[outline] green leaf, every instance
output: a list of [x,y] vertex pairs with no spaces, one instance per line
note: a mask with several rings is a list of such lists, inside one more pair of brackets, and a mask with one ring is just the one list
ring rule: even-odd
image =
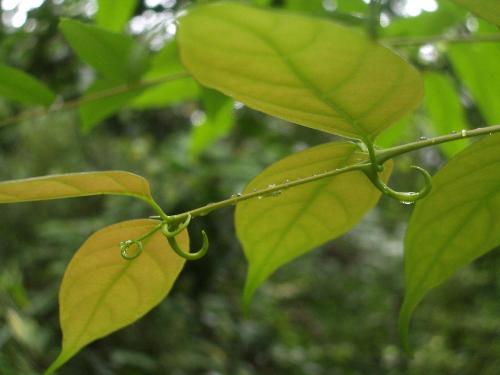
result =
[[90,87],[82,98],[83,103],[79,106],[79,111],[82,128],[85,131],[89,131],[100,122],[115,113],[140,94],[144,90],[142,86],[134,89],[133,86],[128,86],[124,84],[118,85],[117,83],[103,80],[97,80]]
[[408,324],[413,311],[429,290],[437,286],[453,275],[456,271],[500,244],[500,135],[490,135],[475,143],[460,153],[433,177],[433,189],[427,198],[418,202],[410,220],[405,240],[405,275],[406,291],[400,317],[400,330],[404,343],[408,349]]
[[137,0],[98,0],[98,11],[96,17],[96,21],[97,25],[109,30],[118,32],[123,30],[124,26],[132,15],[137,6]]
[[[147,89],[138,97],[133,101],[132,106],[141,109],[162,107],[181,102],[198,99],[199,93],[199,86],[190,76],[185,78],[164,82]],[[161,81],[162,78],[186,71],[179,59],[177,43],[174,40],[167,43],[152,59],[151,68],[144,76],[144,80],[153,81],[157,80]]]
[[500,25],[500,5],[498,0],[451,0],[469,10],[473,13],[496,25]]
[[147,48],[136,41],[130,36],[113,32],[94,26],[70,19],[62,19],[60,22],[60,29],[71,46],[82,60],[93,67],[107,79],[118,82],[135,81],[139,79],[143,72],[147,70],[149,63],[147,53]]
[[372,41],[362,33],[325,20],[273,10],[262,10],[252,7],[230,3],[218,3],[194,8],[180,19],[178,35],[182,61],[191,74],[202,84],[220,91],[256,109],[298,124],[335,134],[356,138],[372,138],[417,106],[422,98],[422,82],[419,73],[410,65],[390,50]]
[[41,82],[35,78],[21,70],[10,67],[6,65],[0,64],[0,96],[27,104],[40,104],[46,106],[50,105],[55,100],[55,94]]
[[[469,44],[454,45],[449,48],[449,56],[454,69],[465,86],[471,93],[482,114],[489,125],[500,123],[500,107],[498,104],[498,98],[500,98],[500,74],[498,74],[498,61],[500,61],[500,45],[497,43],[467,43]],[[481,27],[479,31],[496,32],[495,27],[480,22]]]
[[[467,125],[464,112],[461,105],[460,98],[449,76],[443,74],[428,72],[425,76],[425,107],[432,123],[435,131],[438,135],[450,133],[454,131],[459,131],[467,128]],[[465,139],[460,141],[450,142],[439,145],[447,156],[451,157],[466,147],[469,141]]]
[[[350,230],[379,199],[380,193],[361,171],[353,171],[302,185],[290,189],[277,196],[271,196],[242,202],[237,205],[235,218],[237,235],[242,243],[249,267],[244,294],[245,307],[248,306],[255,291],[275,270],[299,256],[308,252],[322,244],[339,236]],[[272,165],[255,178],[245,189],[246,193],[290,180],[313,175],[328,170],[333,170],[367,160],[367,154],[361,152],[355,144],[344,142],[335,142],[314,147],[290,156]],[[390,162],[383,172],[383,178],[387,181],[391,170]]]
[[0,204],[5,203],[12,203],[88,196],[105,194],[108,195],[123,195],[135,197],[149,202],[152,201],[149,184],[147,180],[140,176],[128,172],[116,171],[73,173],[47,176],[2,182],[0,184]]
[[205,118],[203,122],[194,126],[191,131],[190,138],[190,146],[189,148],[191,156],[196,157],[209,146],[219,139],[228,134],[231,130],[234,123],[233,111],[234,101],[216,91],[209,89],[203,89],[201,97],[202,104],[205,114]]
[[[51,374],[71,358],[83,347],[97,339],[105,336],[134,322],[148,312],[166,297],[183,267],[185,261],[170,248],[162,233],[158,231],[143,241],[144,249],[140,256],[130,261],[123,259],[120,254],[120,242],[141,237],[159,224],[156,220],[143,219],[122,222],[105,228],[93,234],[76,253],[68,266],[63,279],[59,294],[60,320],[63,337],[61,353],[44,374]],[[186,230],[176,238],[181,246],[188,248],[189,239]]]

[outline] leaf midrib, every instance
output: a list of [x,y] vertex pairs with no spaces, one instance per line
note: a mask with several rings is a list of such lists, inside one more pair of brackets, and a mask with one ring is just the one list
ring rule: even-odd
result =
[[[325,97],[326,93],[324,93],[311,81],[310,81],[279,47],[273,40],[269,39],[258,30],[225,17],[220,14],[215,15],[214,14],[210,15],[220,20],[242,28],[246,30],[271,47],[282,60],[292,73],[296,75],[303,83],[314,95],[319,100],[334,110],[348,123],[358,132],[360,137],[365,140],[371,139],[369,135],[352,116],[337,103],[332,100],[328,97]],[[320,34],[322,24],[318,23],[316,32]]]

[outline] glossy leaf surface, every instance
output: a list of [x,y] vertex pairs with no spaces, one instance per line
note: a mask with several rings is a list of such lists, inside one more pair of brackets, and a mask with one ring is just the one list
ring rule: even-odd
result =
[[138,43],[130,36],[109,31],[105,29],[70,19],[62,19],[59,26],[66,39],[77,54],[83,61],[90,65],[109,80],[120,82],[137,80],[148,67],[148,56],[144,46]]
[[408,326],[412,312],[429,290],[437,286],[453,275],[456,271],[500,244],[500,135],[491,135],[484,138],[461,152],[436,174],[433,179],[433,189],[427,198],[418,202],[410,220],[405,240],[405,279],[406,287],[405,298],[400,317],[400,329],[404,341],[408,347]]
[[47,176],[2,182],[0,184],[0,203],[12,203],[88,196],[105,194],[108,195],[124,195],[131,196],[148,201],[152,201],[149,184],[143,177],[127,172],[117,171],[74,173]]
[[500,25],[500,4],[498,0],[451,0],[469,10],[473,13],[496,25]]
[[112,31],[118,32],[123,30],[126,23],[133,14],[134,11],[137,6],[137,0],[98,0],[98,11],[96,15],[96,21],[97,25]]
[[[249,266],[244,295],[245,305],[249,305],[251,298],[258,286],[270,276],[279,267],[350,230],[379,199],[380,193],[363,173],[358,170],[291,188],[279,194],[241,202],[237,205],[235,218],[238,237],[242,244]],[[367,155],[354,144],[337,142],[314,147],[288,157],[270,166],[259,175],[244,189],[246,193],[265,188],[270,185],[277,184],[354,164],[367,159]],[[383,173],[384,180],[388,178],[391,169],[388,165]]]
[[373,42],[360,32],[325,20],[278,11],[260,9],[232,3],[220,3],[194,8],[181,18],[178,35],[182,61],[193,76],[204,85],[214,88],[256,109],[292,122],[327,132],[355,138],[372,138],[417,106],[422,98],[422,81],[417,71],[400,57],[388,49]]
[[[74,255],[65,273],[59,293],[60,321],[63,337],[61,353],[45,374],[50,374],[66,362],[87,344],[132,323],[144,315],[164,299],[172,287],[185,262],[183,258],[179,257],[169,246],[160,230],[144,241],[144,249],[140,256],[130,261],[123,259],[120,254],[120,242],[140,237],[158,225],[159,221],[143,219],[128,221],[109,226],[93,234]],[[176,239],[182,247],[188,248],[189,242],[187,232],[183,231]]]
[[55,95],[46,85],[30,75],[18,69],[10,67],[6,65],[0,64],[0,96],[9,99],[27,104],[36,104],[48,106],[54,101]]

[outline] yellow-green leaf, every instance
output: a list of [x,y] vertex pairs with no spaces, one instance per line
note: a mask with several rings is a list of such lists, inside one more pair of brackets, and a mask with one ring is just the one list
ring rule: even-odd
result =
[[107,194],[108,195],[121,195],[132,196],[150,202],[152,201],[149,184],[147,180],[140,176],[128,172],[118,171],[104,171],[97,172],[73,173],[47,176],[2,182],[0,184],[0,203],[12,203],[78,197]]
[[253,108],[298,124],[327,132],[355,138],[372,138],[417,106],[421,100],[423,89],[421,77],[413,67],[392,51],[372,41],[362,33],[326,20],[273,10],[262,10],[254,7],[231,3],[217,3],[191,9],[180,21],[178,36],[182,62],[194,77],[202,84],[221,91]]
[[500,244],[500,135],[491,135],[468,147],[454,158],[434,176],[432,190],[428,197],[418,202],[410,220],[405,240],[405,297],[400,316],[400,329],[404,343],[408,348],[408,327],[411,314],[429,290],[437,286],[453,275],[456,271]]
[[[123,222],[105,228],[95,233],[85,242],[72,259],[65,273],[59,293],[60,321],[63,337],[61,353],[45,373],[51,374],[71,358],[83,347],[89,343],[134,322],[148,312],[165,298],[183,267],[185,260],[177,255],[169,246],[160,230],[144,241],[144,250],[140,256],[130,261],[123,259],[120,254],[120,241],[141,237],[160,223],[156,220],[142,219]],[[184,231],[176,238],[181,247],[188,248],[189,244],[188,233]]]
[[451,0],[469,10],[473,13],[496,25],[500,25],[500,4],[499,0]]
[[[350,230],[379,199],[380,193],[361,171],[353,171],[302,185],[284,191],[280,194],[242,202],[237,205],[235,218],[238,237],[242,243],[249,267],[244,294],[244,302],[247,307],[255,291],[276,269],[327,241],[335,238]],[[265,188],[271,185],[344,167],[367,159],[367,154],[361,152],[355,144],[344,142],[336,142],[314,147],[288,157],[270,166],[254,179],[245,189],[245,193]],[[389,162],[383,173],[383,178],[388,179],[392,167]]]

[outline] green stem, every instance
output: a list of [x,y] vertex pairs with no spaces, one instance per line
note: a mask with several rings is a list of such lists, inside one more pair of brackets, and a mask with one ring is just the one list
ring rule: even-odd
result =
[[366,23],[366,30],[368,35],[374,40],[378,40],[378,31],[380,24],[381,3],[380,0],[371,0],[368,6],[367,12]]
[[383,163],[392,158],[420,149],[448,142],[466,138],[470,138],[478,136],[491,134],[500,132],[500,125],[491,126],[469,130],[463,130],[446,135],[426,139],[382,150],[376,151],[376,158],[379,163]]
[[381,42],[392,47],[396,47],[417,46],[426,44],[439,43],[441,42],[450,44],[465,43],[500,42],[500,33],[496,33],[494,34],[472,35],[442,36],[442,35],[431,36],[411,37],[389,38],[380,39]]
[[[235,205],[246,200],[262,197],[270,196],[274,193],[315,181],[353,171],[364,171],[368,168],[372,168],[373,164],[369,159],[366,162],[355,164],[334,170],[311,176],[299,179],[263,189],[229,198],[218,202],[212,203],[206,205],[180,214],[169,216],[169,220],[176,221],[184,221],[190,214],[191,217],[204,216],[215,210]],[[379,166],[391,158],[420,149],[443,143],[454,141],[461,139],[496,133],[500,133],[500,124],[493,126],[471,130],[464,130],[459,132],[418,141],[382,150],[375,150],[375,158]]]

